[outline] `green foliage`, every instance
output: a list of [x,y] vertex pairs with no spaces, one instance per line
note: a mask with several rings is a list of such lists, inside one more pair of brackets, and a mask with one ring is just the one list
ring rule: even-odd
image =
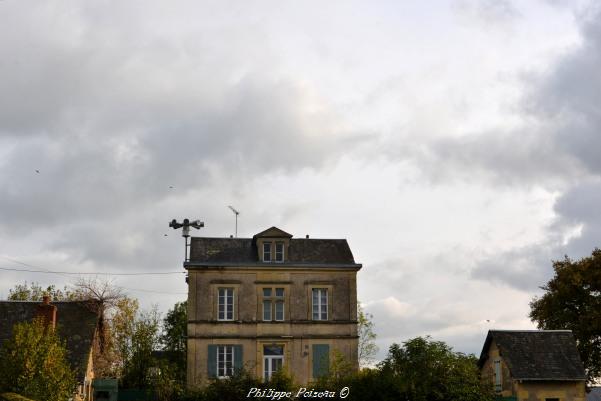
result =
[[173,357],[173,363],[176,369],[175,376],[181,383],[185,384],[186,374],[187,340],[187,301],[176,303],[172,309],[168,311],[166,316],[163,321],[163,333],[160,339],[163,346],[163,350],[168,351]]
[[72,395],[76,385],[75,374],[72,370],[66,358],[66,350],[64,345],[53,330],[46,327],[41,319],[36,319],[32,322],[24,322],[16,324],[13,328],[13,337],[5,342],[0,350],[0,391],[15,392],[39,401],[64,401]]
[[346,385],[346,383],[353,379],[357,372],[356,368],[345,357],[339,350],[335,349],[331,352],[330,362],[328,372],[328,374],[319,378],[317,382],[318,387],[322,389],[334,389]]
[[418,337],[402,343],[403,345],[394,344],[390,347],[388,355],[381,365],[382,374],[389,377],[394,384],[402,399],[417,401],[443,401],[447,400],[464,401],[481,401],[492,399],[492,394],[489,386],[482,382],[477,364],[477,360],[474,356],[455,352],[443,342],[432,341],[429,337]]
[[164,332],[161,337],[161,341],[163,345],[163,349],[170,351],[182,352],[186,353],[187,345],[186,339],[187,337],[187,301],[176,303],[172,309],[168,311],[166,316],[163,321]]
[[249,391],[253,387],[261,387],[262,383],[255,377],[245,370],[239,370],[231,377],[224,379],[215,379],[206,387],[202,393],[202,401],[216,401],[220,400],[225,401],[237,401],[245,399]]
[[354,371],[341,355],[334,353],[329,375],[319,380],[315,386],[320,390],[339,391],[345,387],[349,387],[348,401],[360,400],[389,401],[395,400],[418,401],[485,401],[494,400],[490,387],[481,381],[476,357],[453,352],[445,343],[432,341],[429,337],[423,338],[418,337],[399,345],[394,343],[390,348],[387,358],[375,369],[364,369],[358,372]]
[[123,298],[116,303],[116,310],[111,320],[111,334],[113,341],[112,346],[116,354],[114,370],[117,377],[121,377],[127,360],[131,358],[132,353],[131,346],[131,340],[133,336],[135,323],[139,308],[139,302],[135,299],[127,298]]
[[541,297],[535,297],[531,303],[530,317],[542,329],[571,329],[576,340],[579,352],[587,373],[589,383],[593,383],[596,378],[601,377],[601,249],[595,249],[591,256],[583,258],[577,261],[573,261],[566,256],[563,260],[553,261],[554,276],[545,286],[541,287],[546,293]]
[[2,393],[4,394],[0,394],[0,401],[32,401],[31,399],[24,397],[14,393]]
[[186,386],[185,379],[182,382],[179,367],[169,361],[161,360],[154,360],[153,363],[156,368],[151,370],[150,375],[150,379],[151,387],[156,395],[158,401],[168,401],[180,399],[185,393]]
[[378,350],[378,348],[375,342],[376,336],[375,331],[374,333],[373,314],[365,313],[360,303],[358,303],[357,308],[358,333],[359,337],[358,356],[360,367],[366,367],[373,363]]
[[[281,397],[279,401],[287,401],[293,399],[295,394],[299,387],[294,381],[293,377],[283,370],[274,373],[269,381],[265,382],[257,378],[246,370],[242,369],[235,372],[234,376],[223,379],[213,379],[208,385],[203,388],[189,391],[184,395],[177,399],[180,401],[236,401],[250,399],[255,399],[254,397],[246,398],[252,388],[256,388],[260,390],[267,390],[271,389],[281,392],[291,392],[291,397]],[[270,399],[268,398],[255,398],[258,399]]]
[[159,340],[159,316],[156,310],[142,313],[135,317],[132,323],[130,336],[126,338],[122,338],[123,342],[122,347],[125,345],[128,349],[121,348],[125,356],[123,360],[123,369],[121,379],[121,385],[125,387],[134,388],[150,388],[152,384],[151,368],[157,368],[156,364],[152,356],[152,352],[158,348]]
[[22,284],[17,284],[14,288],[9,290],[8,300],[15,301],[42,301],[43,295],[49,295],[52,301],[78,300],[83,298],[83,293],[79,290],[69,290],[66,285],[62,290],[57,288],[53,284],[44,288],[34,281],[30,284],[25,282]]

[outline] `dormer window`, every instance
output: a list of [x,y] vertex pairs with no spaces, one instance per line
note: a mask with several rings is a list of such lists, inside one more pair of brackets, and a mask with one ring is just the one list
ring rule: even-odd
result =
[[275,245],[275,262],[284,262],[284,243],[282,242],[276,242]]
[[281,263],[290,262],[289,254],[287,255],[292,235],[285,232],[276,227],[272,227],[253,236],[253,243],[256,244],[257,259],[262,263]]
[[269,242],[264,242],[263,245],[263,261],[266,262],[271,262],[271,243]]

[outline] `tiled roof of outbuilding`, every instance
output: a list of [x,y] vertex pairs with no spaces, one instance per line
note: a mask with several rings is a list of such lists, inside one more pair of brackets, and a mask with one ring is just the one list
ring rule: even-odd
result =
[[490,345],[494,339],[501,356],[509,368],[513,379],[528,380],[585,380],[585,372],[576,347],[576,343],[571,331],[567,330],[513,331],[509,330],[490,330],[482,351],[479,363],[481,367],[487,358]]
[[[71,365],[76,371],[78,380],[82,382],[85,376],[89,357],[93,344],[95,332],[98,321],[98,316],[90,301],[59,301],[51,303],[57,307],[57,315],[56,319],[58,335],[65,341],[68,354],[68,359]],[[36,309],[40,302],[28,301],[0,301],[0,348],[7,339],[12,338],[12,328],[16,323],[30,321],[36,316]]]

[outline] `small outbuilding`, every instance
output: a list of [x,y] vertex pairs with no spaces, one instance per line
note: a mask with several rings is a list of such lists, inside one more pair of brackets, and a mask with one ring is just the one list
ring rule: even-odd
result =
[[76,396],[83,400],[92,400],[92,380],[94,376],[93,356],[98,342],[98,325],[99,319],[97,302],[91,300],[87,301],[59,301],[50,303],[49,297],[44,297],[43,303],[32,301],[0,301],[0,348],[4,342],[12,337],[13,326],[18,323],[31,321],[37,317],[42,317],[52,329],[56,329],[60,338],[65,341],[68,361],[75,372],[78,385]]
[[483,347],[479,361],[479,365],[484,380],[490,381],[500,399],[520,401],[586,401],[586,375],[571,330],[534,330],[528,331],[506,330],[490,330]]

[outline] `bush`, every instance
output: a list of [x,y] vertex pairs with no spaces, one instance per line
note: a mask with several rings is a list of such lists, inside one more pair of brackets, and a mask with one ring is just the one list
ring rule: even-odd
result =
[[0,350],[0,391],[22,394],[38,401],[64,401],[71,397],[76,386],[75,375],[66,358],[67,352],[64,343],[58,337],[54,330],[47,328],[42,319],[36,319],[32,322],[25,322],[17,323],[13,328],[13,337],[5,342]]
[[280,401],[284,401],[292,399],[298,387],[295,383],[293,377],[283,370],[276,372],[268,382],[264,382],[257,378],[246,370],[242,369],[235,372],[234,376],[223,379],[213,379],[205,388],[193,390],[188,390],[186,394],[176,399],[179,401],[237,401],[249,399],[253,399],[253,397],[247,398],[249,391],[253,388],[257,388],[261,390],[273,389],[277,391],[292,392],[292,398],[280,398]]
[[2,393],[4,394],[0,394],[0,401],[34,401],[30,399],[14,393]]

